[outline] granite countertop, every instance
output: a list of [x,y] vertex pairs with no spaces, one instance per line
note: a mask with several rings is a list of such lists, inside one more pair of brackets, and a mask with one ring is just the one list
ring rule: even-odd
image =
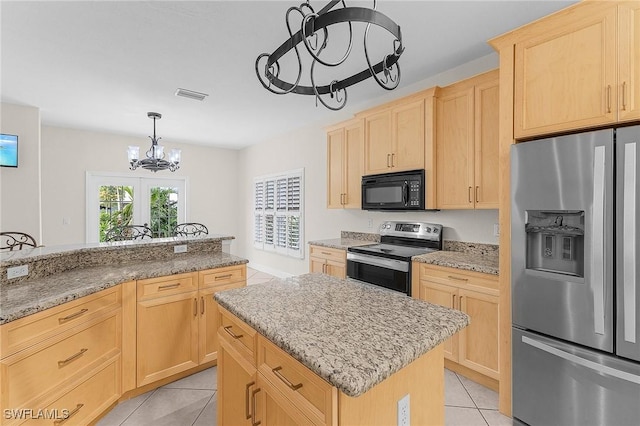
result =
[[447,267],[484,273],[495,275],[499,275],[498,255],[497,252],[484,254],[478,253],[463,252],[442,250],[418,256],[412,258],[413,261]]
[[0,325],[85,296],[127,281],[157,277],[248,263],[248,260],[222,252],[214,253],[176,255],[173,259],[151,260],[74,269],[46,277],[30,279],[16,283],[0,285]]
[[374,241],[368,241],[360,239],[346,238],[336,238],[334,239],[328,239],[312,241],[309,241],[308,244],[318,246],[330,248],[341,249],[347,250],[350,247],[368,245],[377,243]]
[[220,304],[321,377],[349,396],[359,396],[436,346],[469,324],[470,318],[464,313],[408,297],[403,294],[349,279],[345,280],[322,274],[313,273],[216,293],[215,298]]

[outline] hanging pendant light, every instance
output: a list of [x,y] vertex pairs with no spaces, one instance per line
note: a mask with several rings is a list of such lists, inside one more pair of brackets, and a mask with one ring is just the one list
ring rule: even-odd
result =
[[140,167],[155,172],[162,170],[169,170],[174,173],[180,166],[181,154],[181,150],[177,149],[172,149],[169,156],[169,161],[165,160],[164,147],[157,143],[161,138],[156,138],[156,120],[162,117],[161,113],[152,112],[148,112],[147,116],[153,119],[154,124],[153,131],[153,136],[149,136],[152,142],[150,149],[146,153],[146,158],[140,160],[140,150],[139,146],[128,146],[128,157],[130,164],[130,170],[134,170]]

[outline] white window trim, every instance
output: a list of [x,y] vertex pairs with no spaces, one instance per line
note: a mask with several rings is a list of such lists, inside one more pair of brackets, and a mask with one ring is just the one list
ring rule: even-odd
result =
[[[253,181],[253,223],[253,235],[254,247],[261,250],[269,251],[286,256],[303,259],[305,255],[304,242],[304,168],[255,177]],[[295,212],[285,211],[278,211],[277,206],[277,181],[280,179],[288,179],[291,178],[300,178],[299,189],[299,210]],[[298,241],[298,248],[294,249],[288,246],[284,247],[278,246],[276,243],[278,231],[276,223],[278,217],[284,217],[285,225],[291,216],[297,216],[299,221],[298,230],[299,234]],[[258,183],[262,182],[265,189],[268,181],[273,182],[274,188],[274,209],[266,209],[266,194],[263,195],[263,207],[260,209],[256,209],[256,187]],[[266,221],[265,219],[267,215],[273,215],[274,221],[273,242],[269,244],[265,241],[266,231]],[[256,217],[262,217],[260,224],[261,228],[259,233],[260,237],[257,239]],[[288,231],[285,231],[285,240],[289,237]],[[287,187],[287,197],[289,194]],[[258,215],[258,211],[262,212]]]
[[85,239],[87,243],[97,243],[99,240],[98,187],[108,185],[132,186],[134,190],[134,196],[138,202],[134,203],[133,222],[137,224],[150,223],[149,212],[142,209],[150,204],[149,196],[150,188],[158,186],[172,186],[178,188],[178,222],[186,222],[187,212],[186,204],[188,187],[188,177],[150,177],[134,176],[124,173],[94,172],[86,171],[86,204],[85,208],[86,214],[86,224]]

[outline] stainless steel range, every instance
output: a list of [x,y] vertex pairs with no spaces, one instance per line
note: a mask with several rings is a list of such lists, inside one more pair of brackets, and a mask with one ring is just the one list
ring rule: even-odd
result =
[[401,292],[411,296],[411,257],[442,249],[442,225],[418,222],[385,221],[380,227],[381,242],[378,244],[350,247],[347,254],[347,276],[354,279]]

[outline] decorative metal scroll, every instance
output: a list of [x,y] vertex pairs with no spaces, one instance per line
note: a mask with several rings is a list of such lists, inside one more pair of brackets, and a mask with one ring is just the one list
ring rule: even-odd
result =
[[37,247],[36,241],[33,237],[28,234],[21,232],[0,232],[0,250],[6,250],[10,251],[23,249],[25,247]]
[[[358,7],[347,7],[344,0],[333,0],[316,13],[308,1],[297,7],[290,7],[286,13],[286,23],[290,37],[271,54],[263,53],[258,56],[255,63],[256,74],[263,87],[273,93],[281,95],[291,93],[312,95],[327,108],[333,110],[342,109],[347,103],[347,88],[372,76],[383,89],[392,90],[398,86],[401,74],[398,60],[404,50],[400,27],[385,15],[376,10],[376,1],[373,2],[373,9]],[[315,80],[315,68],[317,63],[327,67],[336,67],[345,62],[352,50],[353,42],[353,21],[366,23],[363,41],[367,68],[362,71],[342,80],[333,80],[328,84],[318,85]],[[349,43],[342,58],[335,62],[328,62],[320,56],[327,46],[330,33],[330,25],[347,23],[349,28]],[[379,63],[372,64],[368,47],[369,30],[372,24],[384,28],[395,37],[393,41],[392,52],[384,57]],[[280,67],[279,60],[293,48],[298,64],[297,79],[292,83],[279,79]],[[301,56],[298,45],[302,42],[312,59],[309,75],[311,86],[305,86],[300,83],[303,72]],[[294,11],[302,16],[301,29],[294,34],[291,27],[290,16]],[[327,98],[326,94],[332,100],[331,104],[327,102]],[[261,61],[265,63],[261,74]],[[333,8],[340,3],[341,7]]]
[[122,225],[111,228],[106,232],[105,241],[110,242],[116,241],[137,240],[149,239],[153,238],[152,230],[146,225]]
[[173,232],[174,236],[193,236],[208,235],[208,228],[204,224],[198,223],[184,223],[176,225]]

